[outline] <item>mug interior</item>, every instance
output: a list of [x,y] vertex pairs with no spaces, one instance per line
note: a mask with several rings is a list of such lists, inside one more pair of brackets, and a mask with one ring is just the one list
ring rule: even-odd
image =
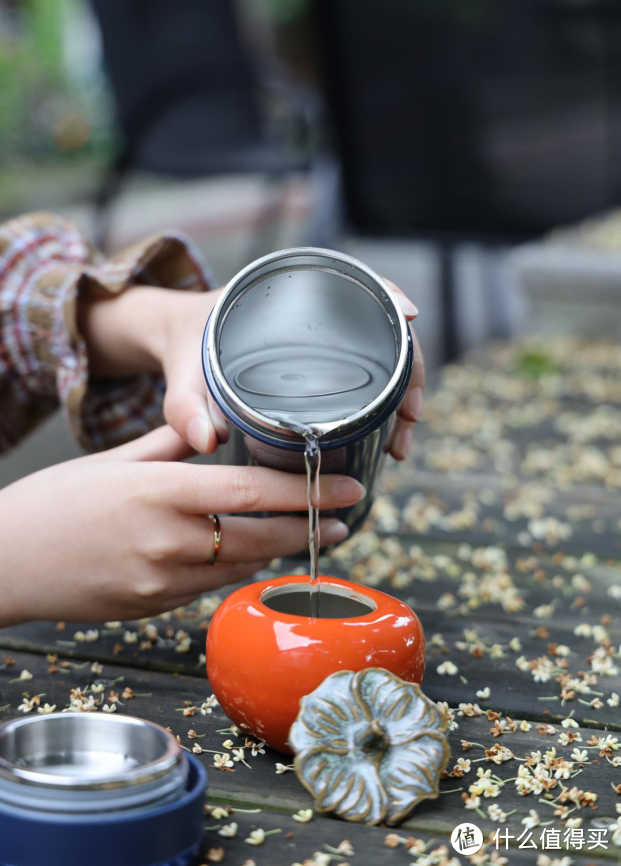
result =
[[[320,585],[320,613],[317,619],[352,619],[368,615],[376,610],[376,604],[369,598],[353,589],[323,581]],[[291,583],[267,588],[261,595],[260,600],[265,607],[278,613],[305,618],[311,618],[311,609],[310,586],[306,583]]]

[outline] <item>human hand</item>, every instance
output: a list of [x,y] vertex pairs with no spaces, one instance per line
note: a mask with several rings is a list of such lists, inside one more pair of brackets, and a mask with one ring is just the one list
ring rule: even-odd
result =
[[208,393],[200,361],[200,348],[205,324],[223,289],[205,293],[183,292],[147,286],[135,286],[119,295],[107,298],[83,298],[80,307],[80,330],[87,342],[89,361],[89,374],[95,378],[122,377],[144,372],[164,373],[166,381],[164,415],[168,424],[199,453],[208,454],[216,450],[219,442],[226,442],[228,438],[228,423]]
[[[223,289],[200,294],[181,292],[145,286],[136,286],[115,297],[102,299],[83,299],[80,311],[80,329],[87,341],[90,375],[95,377],[126,376],[145,371],[163,372],[167,383],[164,404],[164,413],[167,423],[198,452],[208,454],[216,450],[219,442],[227,442],[228,428],[226,420],[208,392],[199,358],[203,331],[209,315]],[[397,422],[387,448],[395,459],[403,460],[410,450],[414,424],[422,418],[425,380],[424,361],[416,335],[412,329],[414,360],[409,386],[397,411]],[[418,315],[418,310],[395,284],[387,280],[409,323]]]
[[408,386],[403,398],[397,409],[397,417],[395,426],[387,446],[389,453],[397,460],[404,460],[411,448],[414,425],[423,418],[425,379],[425,366],[421,348],[411,323],[418,315],[418,309],[392,281],[386,280],[393,292],[410,326],[413,344],[413,366]]
[[[0,491],[0,547],[2,551],[0,627],[29,620],[105,621],[150,616],[187,604],[204,592],[228,583],[246,580],[275,557],[290,555],[307,547],[308,521],[306,515],[265,518],[221,516],[222,538],[216,565],[209,565],[213,552],[213,523],[206,516],[210,512],[306,511],[306,477],[261,467],[206,466],[176,462],[190,454],[189,446],[169,427],[163,427],[131,443],[109,451],[60,464],[33,474]],[[350,506],[364,497],[364,489],[355,479],[327,474],[321,477],[321,508],[330,509]],[[334,519],[321,519],[321,534],[326,544],[336,543],[348,535],[345,525]]]

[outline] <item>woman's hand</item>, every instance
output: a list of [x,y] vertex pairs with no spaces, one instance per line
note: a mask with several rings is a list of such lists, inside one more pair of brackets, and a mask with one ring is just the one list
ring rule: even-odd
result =
[[199,294],[144,286],[135,286],[120,295],[108,298],[84,298],[80,308],[80,329],[87,342],[90,375],[96,378],[124,377],[144,372],[163,373],[166,379],[164,415],[168,424],[199,453],[209,454],[216,450],[218,443],[228,441],[228,429],[226,420],[208,393],[200,360],[200,350],[206,321],[222,290]]
[[410,325],[413,343],[413,367],[407,390],[397,410],[397,419],[394,430],[388,445],[388,450],[396,460],[403,460],[408,454],[411,448],[414,425],[422,419],[424,406],[425,372],[425,366],[421,348],[411,323],[418,315],[418,310],[415,306],[396,285],[389,280],[386,281],[395,294],[403,312]]
[[[208,393],[200,361],[200,349],[205,323],[222,290],[202,294],[188,293],[137,285],[116,297],[101,299],[84,299],[80,312],[80,328],[87,341],[90,374],[96,378],[132,375],[143,371],[164,372],[167,385],[164,404],[164,413],[167,423],[199,453],[209,454],[228,438],[227,422]],[[425,378],[424,361],[416,336],[412,330],[414,349],[414,365],[408,389],[397,411],[397,423],[389,444],[389,451],[396,460],[404,460],[410,449],[414,424],[422,418]],[[418,314],[416,307],[392,282],[388,281],[407,319],[411,322]]]
[[[205,466],[175,462],[189,455],[188,445],[169,427],[163,427],[128,445],[45,469],[0,491],[0,549],[2,553],[0,627],[29,620],[102,621],[144,617],[185,605],[205,591],[248,578],[275,557],[288,555],[306,548],[308,536],[307,516],[286,516],[271,518],[221,516],[222,537],[217,563],[210,566],[214,541],[213,522],[205,516],[210,512],[301,511],[306,509],[306,477],[265,468]],[[330,509],[351,505],[364,497],[364,489],[357,481],[343,476],[327,475],[321,478],[321,508]],[[321,520],[322,539],[327,545],[346,538],[347,528],[335,519]]]

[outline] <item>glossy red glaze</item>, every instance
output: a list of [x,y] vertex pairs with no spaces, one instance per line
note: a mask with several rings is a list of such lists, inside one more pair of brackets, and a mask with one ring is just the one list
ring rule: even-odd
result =
[[309,576],[295,575],[251,584],[238,589],[222,602],[212,619],[207,636],[207,672],[212,689],[223,709],[235,724],[247,726],[251,732],[277,750],[290,753],[287,743],[288,732],[298,713],[300,699],[312,691],[330,674],[338,670],[358,670],[370,667],[385,668],[407,681],[421,683],[425,665],[425,641],[422,627],[417,616],[405,603],[377,590],[332,577],[321,577],[322,588],[336,584],[373,602],[375,609],[364,615],[345,619],[310,618],[277,612],[263,604],[261,597],[271,588],[286,584],[309,583]]

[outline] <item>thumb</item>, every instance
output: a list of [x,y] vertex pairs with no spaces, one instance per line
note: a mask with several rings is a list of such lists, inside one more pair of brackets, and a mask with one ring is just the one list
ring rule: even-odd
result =
[[215,451],[219,441],[225,442],[228,437],[228,429],[224,418],[215,404],[207,397],[205,384],[200,374],[185,373],[178,375],[173,374],[168,376],[166,393],[164,401],[164,413],[167,423],[199,453],[209,454]]
[[164,425],[139,438],[95,456],[100,460],[147,461],[181,461],[195,453],[185,440],[176,433],[170,426]]
[[418,316],[419,310],[406,295],[403,291],[396,286],[391,280],[384,278],[384,280],[395,295],[395,299],[399,305],[407,320],[410,321]]

